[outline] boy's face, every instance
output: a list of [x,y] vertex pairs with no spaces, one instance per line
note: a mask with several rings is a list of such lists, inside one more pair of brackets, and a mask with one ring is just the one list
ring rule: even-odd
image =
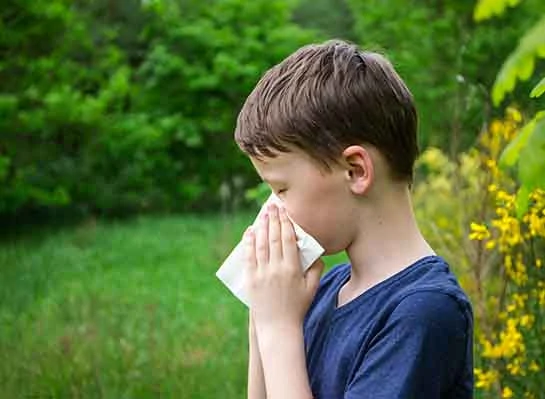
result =
[[252,157],[249,157],[257,172],[273,191],[282,201],[290,217],[323,246],[326,255],[339,252],[347,248],[356,219],[356,210],[353,197],[348,184],[348,170],[338,166],[332,166],[332,172],[325,172],[306,154],[298,150],[287,153],[279,153],[276,158],[267,157],[262,160]]

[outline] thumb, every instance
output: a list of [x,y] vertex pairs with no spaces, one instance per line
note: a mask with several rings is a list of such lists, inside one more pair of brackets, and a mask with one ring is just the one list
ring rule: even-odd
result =
[[321,275],[325,267],[325,265],[322,259],[318,258],[310,267],[307,271],[306,274],[307,287],[311,288],[312,292],[316,291],[319,285]]

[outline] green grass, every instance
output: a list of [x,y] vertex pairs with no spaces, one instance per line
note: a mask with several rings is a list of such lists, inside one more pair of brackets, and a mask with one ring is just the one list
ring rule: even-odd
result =
[[[53,398],[241,398],[245,396],[247,372],[247,310],[216,278],[215,273],[254,216],[248,213],[229,217],[203,216],[141,217],[122,222],[87,222],[70,228],[45,230],[3,240],[0,244],[0,398],[42,397]],[[328,267],[346,260],[345,255],[325,258]]]

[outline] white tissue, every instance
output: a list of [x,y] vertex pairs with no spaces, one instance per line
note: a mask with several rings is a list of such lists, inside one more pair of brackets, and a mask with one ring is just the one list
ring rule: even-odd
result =
[[[215,274],[239,300],[249,307],[249,300],[248,293],[246,292],[244,271],[245,267],[245,256],[243,242],[238,244],[226,259]],[[306,271],[325,251],[317,241],[307,233],[290,218],[296,234],[300,260],[303,271]],[[273,193],[267,200],[259,212],[254,222],[254,226],[265,208],[270,203],[281,203],[281,200]]]

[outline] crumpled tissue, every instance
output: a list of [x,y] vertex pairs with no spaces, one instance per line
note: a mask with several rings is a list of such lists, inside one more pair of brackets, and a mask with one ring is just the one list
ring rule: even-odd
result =
[[[250,303],[245,284],[245,260],[244,245],[241,240],[232,251],[215,274],[238,299],[250,308]],[[297,244],[302,270],[305,271],[324,253],[324,249],[312,236],[307,233],[290,218],[296,234],[297,240]],[[282,201],[273,193],[272,193],[260,210],[253,224],[255,226],[261,214],[270,202],[278,204]]]

